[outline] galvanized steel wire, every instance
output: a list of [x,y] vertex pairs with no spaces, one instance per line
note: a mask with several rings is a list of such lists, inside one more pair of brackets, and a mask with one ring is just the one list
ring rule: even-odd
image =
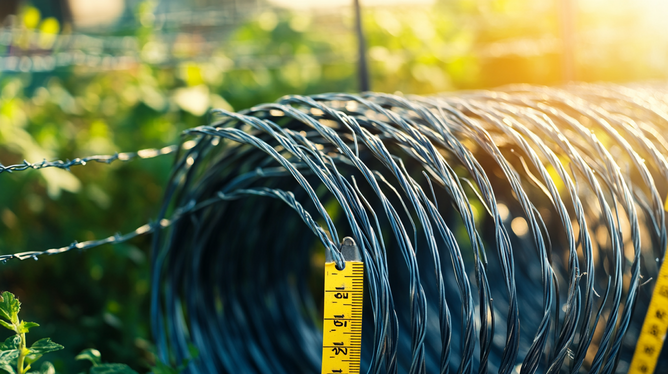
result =
[[[143,233],[153,232],[151,321],[159,358],[171,363],[189,359],[189,373],[286,373],[319,372],[321,359],[322,268],[326,254],[343,266],[339,245],[343,237],[352,236],[362,252],[366,268],[362,368],[367,373],[562,373],[609,373],[626,372],[667,242],[664,205],[668,175],[668,90],[662,85],[621,86],[580,84],[561,89],[522,85],[428,97],[390,95],[375,93],[290,96],[240,112],[212,111],[209,124],[184,131],[182,140],[190,145],[175,148],[176,159],[156,221],[127,236],[117,235],[86,246],[122,241]],[[0,256],[0,260],[53,254],[46,251]],[[83,245],[75,243],[52,253],[60,253]],[[57,162],[38,165],[62,167]]]

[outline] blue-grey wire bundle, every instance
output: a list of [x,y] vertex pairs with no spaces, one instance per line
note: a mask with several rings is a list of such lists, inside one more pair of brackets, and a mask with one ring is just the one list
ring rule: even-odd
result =
[[[322,270],[326,254],[342,265],[339,244],[344,236],[353,237],[365,261],[365,297],[363,331],[362,371],[369,373],[626,373],[667,243],[664,205],[668,175],[668,90],[663,86],[573,85],[563,89],[515,85],[494,91],[473,91],[433,97],[401,96],[374,93],[291,96],[238,113],[213,110],[208,125],[185,130],[157,220],[131,233],[51,250],[0,256],[0,260],[28,258],[125,240],[141,234],[153,232],[151,322],[159,358],[167,363],[187,362],[189,373],[311,373],[320,372],[322,331]],[[14,165],[0,171],[84,164],[77,162]],[[129,157],[103,156],[102,163]],[[664,356],[658,367],[668,367]]]
[[[667,242],[663,204],[668,176],[668,124],[667,91],[661,86],[630,86],[578,85],[564,89],[518,86],[433,97],[401,96],[374,93],[291,96],[238,113],[214,110],[208,125],[186,130],[183,137],[197,145],[178,154],[158,219],[183,216],[166,229],[154,232],[151,319],[160,358],[178,362],[188,358],[190,373],[319,373],[321,361],[322,265],[325,250],[340,263],[339,243],[344,236],[352,236],[362,252],[366,268],[362,371],[370,373],[498,373],[626,372]],[[193,345],[199,352],[195,359],[191,354]]]

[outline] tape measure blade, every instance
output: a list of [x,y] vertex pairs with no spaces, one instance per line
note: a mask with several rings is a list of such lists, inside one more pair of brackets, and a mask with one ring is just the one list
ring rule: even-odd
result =
[[668,328],[668,267],[664,262],[660,269],[641,331],[629,369],[629,374],[650,374],[654,373],[661,352]]
[[323,325],[323,341],[322,374],[359,374],[360,369],[362,329],[363,295],[363,263],[359,261],[346,261],[344,270],[337,269],[335,262],[326,262],[325,267],[325,287]]

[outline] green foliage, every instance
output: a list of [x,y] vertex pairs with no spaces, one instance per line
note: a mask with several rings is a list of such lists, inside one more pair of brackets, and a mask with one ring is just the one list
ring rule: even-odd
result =
[[88,373],[91,374],[137,374],[137,372],[133,370],[124,364],[100,364],[102,365],[95,366],[90,369]]
[[[22,306],[19,301],[11,292],[3,292],[0,298],[0,317],[3,321],[3,325],[15,334],[7,338],[0,346],[0,369],[11,374],[56,374],[55,368],[51,362],[45,362],[38,371],[29,372],[31,365],[41,358],[44,354],[61,350],[65,347],[53,342],[50,338],[39,339],[28,348],[25,334],[29,332],[30,328],[40,326],[35,323],[21,321],[18,315]],[[86,373],[90,374],[139,374],[126,364],[114,363],[103,363],[99,350],[88,348],[76,355],[75,360],[89,361],[92,365]],[[151,371],[156,374],[177,374],[183,370],[188,361],[184,360],[183,364],[176,369],[160,362]],[[195,357],[196,352],[191,350]]]
[[[18,299],[10,292],[3,292],[0,298],[0,318],[2,318],[2,325],[16,334],[6,339],[2,345],[0,352],[0,368],[12,374],[16,373],[21,374],[27,373],[33,363],[38,360],[46,353],[62,350],[63,346],[52,342],[50,338],[44,338],[37,341],[29,348],[27,348],[27,342],[25,334],[28,333],[30,328],[39,326],[37,323],[21,321],[18,315],[21,309],[21,305]],[[49,368],[44,369],[48,372]]]
[[124,364],[112,363],[102,363],[101,358],[100,352],[94,349],[86,349],[76,356],[75,360],[87,360],[92,363],[92,367],[88,370],[87,374],[137,374],[137,372],[133,370],[128,366]]
[[158,361],[155,366],[151,372],[154,374],[177,374],[182,372],[185,367],[186,366],[180,366],[179,368],[175,368],[159,361]]
[[[100,352],[94,349],[86,349],[76,356],[76,360],[83,360],[90,361],[92,365],[87,373],[90,374],[137,374],[137,372],[133,370],[128,366],[124,364],[112,363],[102,363]],[[183,371],[188,361],[185,359],[183,364],[177,368],[172,367],[161,362],[158,362],[157,365],[151,368],[151,373],[156,374],[177,374]]]
[[96,366],[101,364],[101,355],[99,351],[95,349],[86,349],[80,353],[74,358],[77,360],[87,360],[91,362],[93,366]]
[[18,314],[20,310],[21,305],[18,299],[16,299],[14,295],[10,293],[5,291],[0,298],[0,317],[12,324],[10,325],[6,322],[2,325],[10,329],[15,325],[19,324],[18,318]]

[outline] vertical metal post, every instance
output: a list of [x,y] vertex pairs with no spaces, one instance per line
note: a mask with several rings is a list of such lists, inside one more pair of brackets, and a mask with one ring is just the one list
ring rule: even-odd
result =
[[575,0],[555,0],[559,13],[559,21],[562,43],[561,63],[562,71],[562,82],[567,83],[576,80],[575,71],[575,45],[576,41],[575,34],[575,16],[576,12],[575,7]]
[[358,68],[359,90],[362,92],[370,90],[370,84],[367,60],[366,45],[362,24],[362,18],[360,0],[354,0],[354,6],[356,22],[356,30],[358,42]]

